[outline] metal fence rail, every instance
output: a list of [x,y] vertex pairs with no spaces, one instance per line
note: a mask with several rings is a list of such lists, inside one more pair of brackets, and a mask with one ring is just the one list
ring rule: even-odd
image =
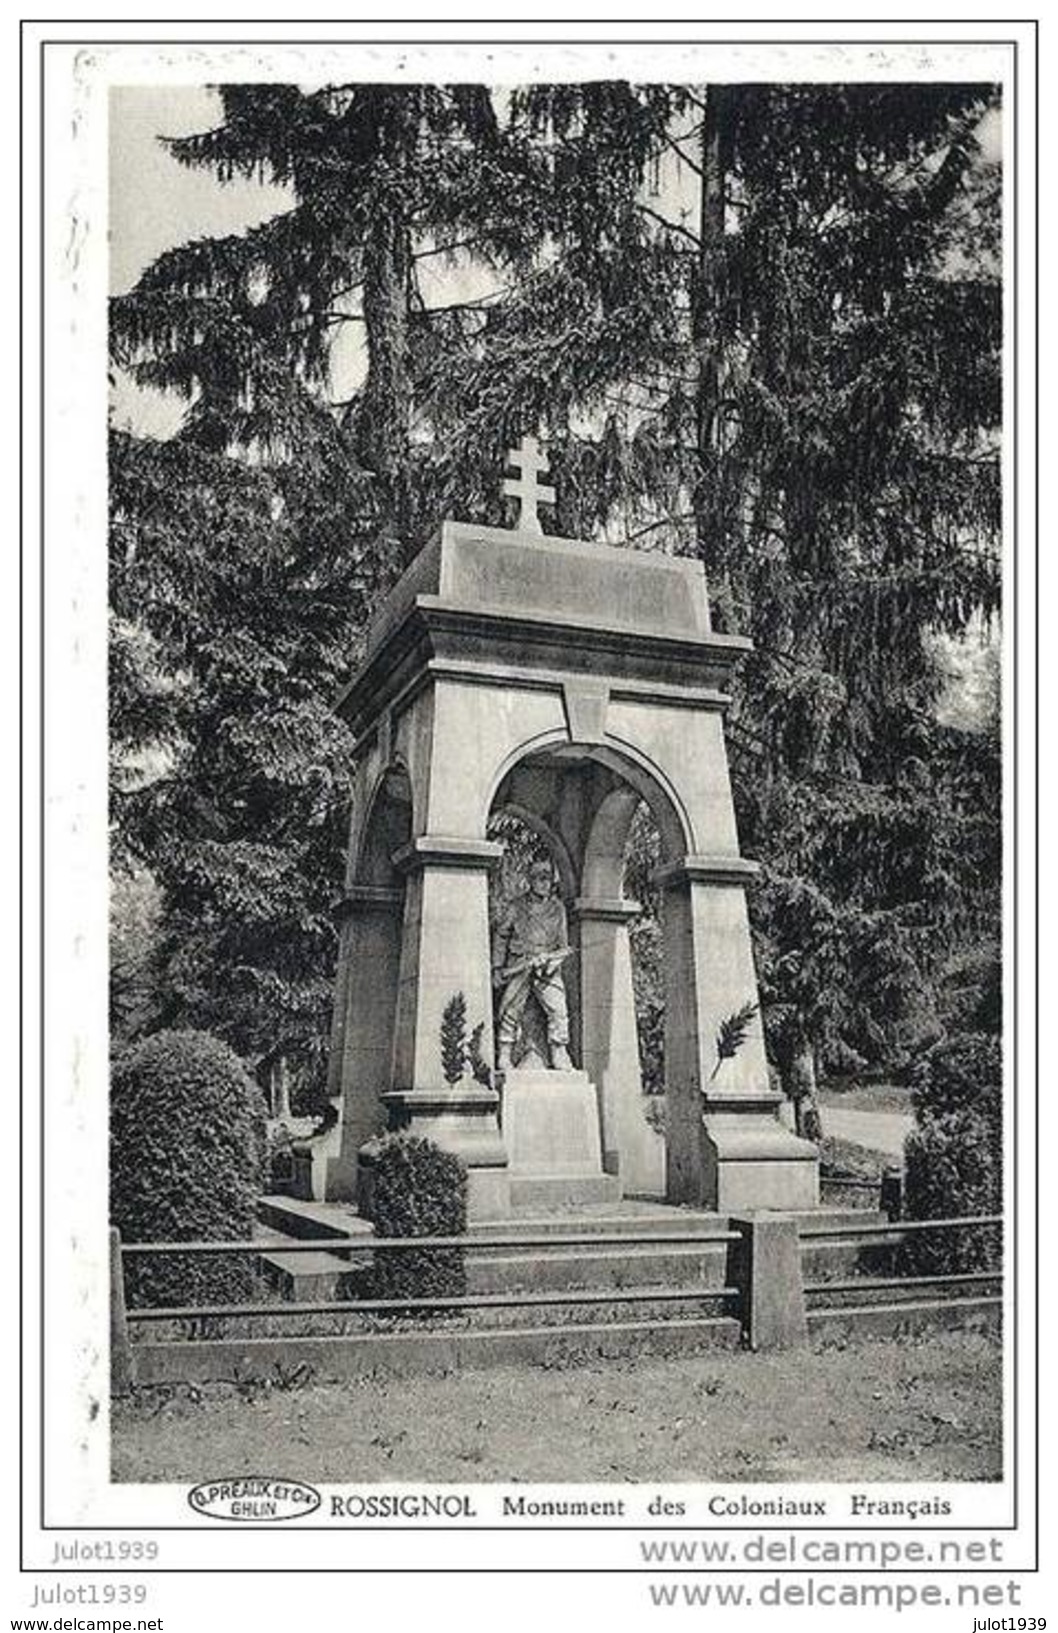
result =
[[987,1226],[1001,1226],[1005,1220],[1000,1213],[929,1220],[889,1220],[885,1224],[867,1225],[826,1225],[802,1227],[799,1233],[803,1240],[850,1239],[861,1237],[865,1240],[876,1238],[880,1235],[887,1237],[896,1237],[917,1232]]
[[351,1315],[379,1313],[397,1314],[421,1311],[456,1311],[483,1308],[555,1307],[621,1303],[668,1303],[739,1298],[742,1290],[736,1286],[712,1288],[697,1286],[691,1288],[572,1290],[550,1293],[523,1291],[498,1294],[444,1295],[390,1299],[352,1299],[330,1302],[322,1301],[216,1305],[196,1307],[152,1307],[129,1310],[125,1318],[131,1323],[184,1319],[254,1317],[284,1315],[336,1314]]
[[297,1238],[243,1242],[188,1241],[184,1242],[122,1243],[123,1258],[151,1255],[180,1255],[259,1254],[280,1251],[284,1254],[293,1253],[326,1252],[335,1254],[393,1249],[411,1250],[454,1248],[466,1253],[484,1249],[517,1249],[536,1250],[542,1247],[570,1247],[668,1245],[707,1245],[739,1242],[741,1238],[739,1231],[719,1229],[707,1231],[659,1233],[588,1233],[480,1236],[476,1235],[377,1238],[366,1233],[360,1237]]
[[[122,1243],[116,1230],[111,1232],[111,1327],[113,1388],[121,1394],[135,1381],[138,1357],[226,1351],[233,1340],[209,1338],[130,1344],[130,1329],[140,1325],[270,1318],[455,1315],[480,1310],[588,1309],[605,1306],[721,1307],[737,1318],[735,1332],[749,1348],[781,1347],[807,1341],[809,1321],[877,1322],[878,1316],[924,1320],[940,1312],[999,1313],[1003,1275],[1001,1268],[951,1272],[861,1275],[829,1281],[804,1281],[803,1251],[821,1243],[865,1249],[895,1246],[928,1233],[938,1235],[1002,1227],[1003,1216],[996,1214],[865,1224],[827,1224],[776,1213],[735,1217],[714,1229],[516,1235],[504,1232],[380,1239],[368,1234],[304,1239]],[[727,1249],[723,1285],[575,1288],[551,1291],[519,1290],[393,1298],[352,1297],[305,1302],[285,1300],[126,1309],[125,1265],[150,1258],[326,1254],[352,1265],[365,1255],[458,1253],[460,1263],[500,1252],[526,1255],[564,1248],[627,1250],[642,1248]],[[378,1335],[360,1333],[331,1334],[309,1341],[324,1345],[357,1345]],[[419,1321],[410,1331],[385,1334],[388,1343],[421,1343],[430,1330]],[[493,1328],[461,1328],[467,1338],[486,1338]],[[725,1327],[724,1318],[703,1316],[700,1327]],[[508,1331],[525,1339],[541,1329],[519,1328]],[[860,1293],[864,1302],[827,1304]],[[883,1306],[871,1298],[878,1294],[892,1295]],[[591,1331],[619,1330],[606,1322]],[[549,1329],[557,1336],[568,1330],[560,1325]]]

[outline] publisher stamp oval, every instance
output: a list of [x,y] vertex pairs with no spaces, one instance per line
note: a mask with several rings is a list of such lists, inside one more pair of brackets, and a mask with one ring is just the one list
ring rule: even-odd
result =
[[237,1523],[273,1523],[299,1518],[312,1513],[321,1505],[321,1494],[310,1485],[285,1478],[268,1476],[243,1476],[211,1480],[198,1485],[189,1491],[187,1500],[194,1511],[207,1517]]

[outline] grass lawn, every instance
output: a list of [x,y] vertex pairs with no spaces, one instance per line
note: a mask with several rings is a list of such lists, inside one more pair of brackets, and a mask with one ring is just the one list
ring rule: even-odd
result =
[[223,1474],[264,1471],[317,1482],[635,1481],[801,1481],[998,1480],[1001,1476],[1001,1352],[998,1340],[973,1333],[946,1333],[764,1355],[719,1351],[672,1359],[641,1358],[557,1367],[515,1367],[422,1378],[276,1388],[259,1383],[146,1389],[115,1405],[112,1421],[112,1470],[115,1481],[199,1482]]
[[889,1154],[825,1134],[819,1148],[823,1174],[849,1174],[862,1178],[877,1179],[894,1162],[894,1158]]
[[820,1087],[817,1098],[821,1107],[831,1106],[849,1110],[911,1114],[911,1090],[909,1086],[883,1083],[863,1083],[851,1082],[829,1082]]

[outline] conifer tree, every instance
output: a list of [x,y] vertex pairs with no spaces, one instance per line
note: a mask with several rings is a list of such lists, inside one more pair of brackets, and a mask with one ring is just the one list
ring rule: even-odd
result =
[[[292,209],[240,235],[192,241],[164,253],[112,307],[113,360],[141,384],[184,396],[188,405],[179,434],[166,444],[115,433],[111,445],[113,830],[118,865],[147,865],[162,888],[165,967],[162,1021],[214,1028],[254,1058],[304,1057],[324,1047],[330,1002],[350,744],[331,707],[340,681],[354,665],[370,612],[429,530],[436,512],[433,446],[415,431],[414,359],[437,321],[419,285],[419,269],[460,257],[475,172],[497,145],[493,102],[476,87],[333,86],[316,91],[258,84],[221,90],[222,120],[214,130],[170,143],[180,162],[211,170],[220,180],[264,175],[291,190]],[[361,335],[361,365],[343,365],[354,386],[340,399],[336,336]],[[518,236],[499,220],[488,240],[491,254],[518,251]]]
[[[170,808],[171,833],[196,854],[212,820],[225,867],[284,800],[301,801],[317,754],[324,806],[342,804],[322,692],[331,675],[352,665],[367,609],[444,513],[496,522],[502,453],[526,430],[549,430],[563,531],[700,556],[707,566],[715,624],[755,638],[730,719],[743,844],[766,864],[754,914],[770,1040],[790,1086],[811,1080],[817,1057],[880,1060],[928,1026],[939,979],[959,949],[995,935],[998,876],[997,735],[942,721],[939,640],[988,623],[998,610],[998,196],[995,172],[976,145],[990,89],[920,83],[913,86],[544,86],[494,99],[480,87],[226,87],[218,129],[173,145],[180,159],[226,176],[264,174],[292,189],[292,210],[239,237],[186,245],[161,258],[114,308],[115,358],[142,380],[189,396],[186,427],[168,452],[122,443],[115,555],[115,710],[131,743],[159,730],[178,746],[186,797]],[[282,768],[268,770],[267,731],[251,752],[266,680],[312,722]],[[346,401],[338,401],[335,336],[363,332],[366,368]],[[119,802],[119,828],[155,856],[136,813],[162,796],[139,789]],[[193,636],[212,617],[242,656],[219,663]],[[175,609],[140,616],[143,583],[169,574]],[[199,902],[217,947],[224,897],[221,866]],[[232,794],[204,820],[192,790],[226,785]],[[310,933],[302,970],[322,972],[327,935]],[[336,881],[337,824],[329,823],[325,875]],[[241,945],[231,959],[252,970],[282,911],[255,952]],[[304,854],[289,877],[303,891],[314,857]],[[453,299],[425,274],[448,267]],[[160,493],[181,493],[170,517]]]
[[[998,449],[1000,332],[997,169],[980,154],[977,133],[993,99],[989,86],[568,87],[526,93],[515,112],[552,154],[537,216],[541,259],[535,273],[449,361],[436,386],[454,420],[550,420],[567,444],[552,454],[558,487],[573,490],[574,529],[699,556],[706,564],[716,626],[755,638],[730,719],[744,844],[766,864],[755,917],[772,1046],[792,1093],[812,1084],[819,1050],[833,1063],[893,1058],[935,1027],[940,979],[968,937],[995,934],[999,869],[998,802],[981,805],[974,732],[941,724],[939,639],[987,626],[998,610]],[[680,214],[672,205],[672,172],[693,177],[697,210]],[[584,232],[579,200],[590,187],[596,202]],[[670,181],[651,190],[651,173],[668,165]],[[996,792],[995,762],[983,777]]]

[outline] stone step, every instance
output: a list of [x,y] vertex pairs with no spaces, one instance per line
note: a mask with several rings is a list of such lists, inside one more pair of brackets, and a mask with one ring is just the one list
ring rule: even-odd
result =
[[529,1322],[473,1331],[445,1329],[394,1333],[373,1332],[351,1337],[276,1336],[200,1341],[181,1340],[133,1346],[137,1384],[228,1379],[239,1374],[266,1378],[281,1367],[287,1374],[300,1363],[309,1368],[315,1382],[377,1375],[385,1377],[437,1373],[456,1373],[472,1368],[518,1363],[553,1367],[590,1365],[593,1361],[645,1355],[674,1356],[717,1348],[738,1348],[741,1338],[739,1322],[733,1318],[684,1316],[665,1320],[627,1319],[611,1323],[592,1321],[560,1327]]
[[[577,1208],[589,1204],[620,1201],[620,1183],[616,1177],[602,1172],[564,1175],[552,1173],[540,1174],[511,1169],[509,1179],[511,1204],[514,1209],[561,1207]],[[479,1224],[486,1227],[490,1222],[482,1219]],[[494,1224],[498,1227],[506,1222],[497,1220]]]
[[[566,1201],[561,1195],[550,1199],[530,1194],[512,1219],[471,1222],[467,1235],[509,1236],[574,1234],[581,1235],[608,1234],[700,1234],[727,1227],[727,1218],[706,1211],[620,1197],[613,1176],[589,1176],[592,1180],[602,1180],[601,1194],[592,1200]],[[261,1224],[286,1235],[306,1239],[317,1239],[371,1236],[371,1226],[354,1212],[350,1204],[310,1202],[284,1195],[269,1195],[259,1200],[258,1213]]]
[[[660,1243],[651,1247],[601,1247],[597,1249],[532,1250],[520,1253],[468,1253],[465,1268],[467,1292],[496,1293],[523,1291],[597,1290],[647,1287],[702,1288],[705,1293],[724,1284],[728,1255],[723,1245],[668,1247]],[[342,1297],[350,1283],[352,1262],[326,1252],[286,1253],[274,1248],[261,1254],[260,1263],[267,1282],[291,1302],[326,1301]],[[367,1269],[366,1255],[361,1265]]]
[[[477,1238],[502,1237],[507,1245],[466,1254],[466,1291],[476,1293],[581,1290],[604,1292],[627,1288],[716,1289],[728,1279],[729,1244],[668,1242],[665,1236],[706,1235],[728,1227],[726,1218],[689,1209],[643,1205],[632,1211],[622,1203],[595,1206],[590,1212],[558,1210],[489,1225],[481,1222],[467,1230],[468,1248]],[[349,1259],[323,1250],[306,1254],[283,1253],[279,1226],[288,1238],[370,1241],[370,1227],[346,1207],[271,1196],[260,1207],[271,1237],[260,1260],[266,1278],[287,1302],[324,1302],[344,1296],[355,1269],[368,1270],[371,1256],[360,1253]],[[838,1279],[866,1267],[864,1258],[886,1252],[886,1216],[864,1210],[818,1209],[805,1217],[815,1229],[851,1223],[876,1227],[875,1246],[844,1242],[840,1237],[805,1243],[803,1261],[806,1280]],[[517,1247],[519,1239],[556,1238],[556,1246]],[[603,1237],[647,1236],[647,1242],[591,1241]],[[567,1235],[583,1238],[576,1246],[561,1241]]]
[[727,1253],[722,1244],[699,1247],[666,1246],[660,1243],[653,1246],[541,1249],[517,1253],[487,1253],[468,1255],[466,1263],[467,1291],[547,1290],[659,1286],[716,1288],[725,1282]]
[[266,1282],[278,1291],[282,1299],[292,1302],[325,1302],[342,1297],[349,1278],[349,1265],[344,1260],[323,1251],[297,1254],[273,1251],[261,1254],[259,1262]]
[[359,1217],[348,1204],[314,1202],[284,1195],[266,1195],[259,1200],[257,1210],[259,1223],[289,1236],[307,1240],[370,1236],[373,1230],[369,1222]]

